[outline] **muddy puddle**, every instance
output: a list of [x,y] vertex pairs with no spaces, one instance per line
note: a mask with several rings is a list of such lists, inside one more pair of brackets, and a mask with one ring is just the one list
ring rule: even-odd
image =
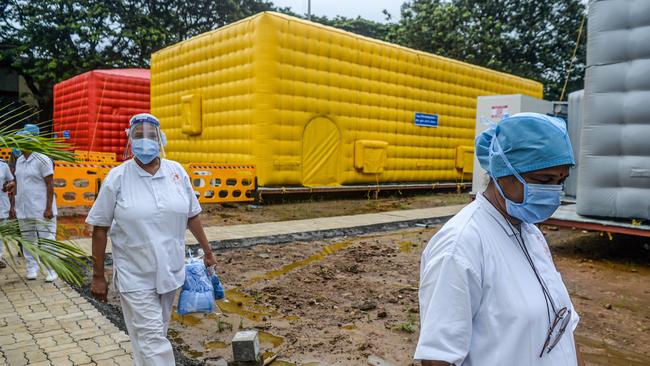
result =
[[580,345],[585,362],[591,366],[646,366],[650,365],[650,357],[637,353],[629,351],[622,351],[616,349],[604,342],[577,335],[576,338],[577,343]]
[[72,240],[80,238],[90,237],[92,234],[92,227],[85,224],[86,215],[77,215],[73,216],[63,216],[57,217],[57,240]]
[[[342,241],[324,246],[321,250],[303,259],[292,262],[279,268],[254,277],[238,288],[226,290],[226,299],[217,303],[221,311],[226,314],[238,315],[253,321],[266,321],[270,318],[281,316],[275,309],[257,304],[254,298],[241,291],[241,289],[249,288],[259,282],[272,280],[309,265],[315,262],[324,260],[329,255],[333,254],[350,246],[354,242],[350,241]],[[298,321],[300,318],[294,315],[285,317],[285,320],[292,321]]]
[[[285,349],[286,338],[268,330],[274,326],[295,324],[301,322],[301,317],[296,315],[284,314],[274,307],[260,302],[260,298],[245,291],[259,284],[279,279],[288,274],[324,260],[329,256],[347,248],[355,242],[352,241],[339,241],[321,247],[306,257],[296,260],[260,274],[252,276],[239,286],[226,290],[226,299],[217,302],[219,313],[179,315],[174,310],[169,337],[190,357],[201,359],[220,357],[226,358],[230,356],[231,339],[236,331],[244,329],[259,329],[260,344],[268,364],[278,366],[288,366],[297,364],[281,356]],[[215,335],[202,342],[195,335],[208,333]],[[317,361],[298,363],[302,365],[320,365]],[[342,329],[352,330],[357,328],[346,326]]]
[[[397,365],[413,365],[412,357],[419,334],[418,303],[418,280],[419,256],[437,228],[422,228],[356,237],[352,239],[278,245],[261,245],[251,248],[225,251],[217,254],[220,277],[226,288],[226,301],[217,302],[219,310],[212,314],[173,315],[169,336],[185,356],[198,360],[232,358],[231,339],[238,330],[255,329],[260,332],[261,349],[270,365],[282,366],[303,365],[365,365],[370,357],[380,358]],[[634,268],[616,264],[610,259],[601,263],[597,258],[587,260],[560,252],[555,254],[556,264],[563,277],[581,317],[576,339],[582,348],[588,366],[650,365],[650,328],[647,321],[650,317],[650,265],[635,263]],[[570,241],[574,232],[559,230],[548,238],[553,251],[560,239]]]

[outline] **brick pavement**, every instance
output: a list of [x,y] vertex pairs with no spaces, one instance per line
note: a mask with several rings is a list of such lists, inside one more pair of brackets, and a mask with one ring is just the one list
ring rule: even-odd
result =
[[94,365],[101,366],[132,365],[130,342],[128,336],[117,328],[74,290],[60,279],[53,284],[45,283],[42,275],[35,281],[24,280],[24,263],[18,262],[17,271],[10,267],[0,270],[0,365],[16,366],[27,365],[39,366]]

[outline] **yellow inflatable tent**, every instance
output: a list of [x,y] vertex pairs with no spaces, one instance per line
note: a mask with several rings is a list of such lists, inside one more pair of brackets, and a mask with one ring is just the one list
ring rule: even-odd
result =
[[180,162],[256,164],[259,186],[332,186],[350,184],[393,182],[439,182],[471,179],[476,100],[477,96],[520,93],[540,98],[543,90],[540,83],[372,39],[274,12],[265,12],[168,47],[153,54],[151,66],[151,111],[159,118],[169,141],[166,151],[169,158]]

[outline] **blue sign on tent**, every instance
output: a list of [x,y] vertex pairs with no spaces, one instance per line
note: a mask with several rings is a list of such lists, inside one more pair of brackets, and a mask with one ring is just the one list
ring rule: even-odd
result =
[[70,131],[68,130],[64,130],[63,132],[63,136],[65,139],[69,139],[70,137]]
[[437,114],[433,114],[417,113],[416,111],[415,116],[415,125],[417,126],[432,127],[438,127],[438,116]]

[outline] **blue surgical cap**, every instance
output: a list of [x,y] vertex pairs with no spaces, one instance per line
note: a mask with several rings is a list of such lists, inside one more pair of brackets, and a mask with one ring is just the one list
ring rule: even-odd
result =
[[[476,154],[481,166],[494,178],[513,175],[505,162],[496,152],[493,139],[496,139],[506,157],[514,169],[520,174],[562,165],[575,165],[572,148],[565,123],[562,119],[536,113],[520,113],[504,119],[495,126],[485,131],[477,137],[475,142]],[[493,154],[489,154],[492,148]]]
[[32,124],[25,124],[23,130],[29,133],[34,136],[38,136],[40,133],[40,129],[38,125]]

